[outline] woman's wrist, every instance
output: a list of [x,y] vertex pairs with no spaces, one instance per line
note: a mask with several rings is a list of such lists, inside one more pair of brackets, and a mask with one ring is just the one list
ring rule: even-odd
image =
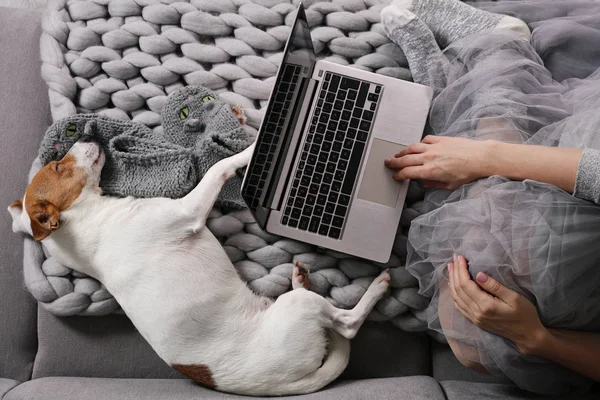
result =
[[542,326],[538,329],[531,332],[529,336],[520,343],[515,343],[521,352],[522,353],[528,355],[544,356],[544,352],[552,345],[552,333],[546,328]]
[[501,160],[504,158],[504,153],[507,151],[505,143],[493,140],[487,140],[480,142],[482,147],[481,156],[477,172],[478,178],[483,178],[496,175],[505,175],[505,172],[501,170],[504,164]]

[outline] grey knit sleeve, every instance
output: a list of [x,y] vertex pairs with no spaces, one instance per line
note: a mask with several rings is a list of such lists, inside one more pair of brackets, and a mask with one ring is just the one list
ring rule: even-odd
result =
[[600,151],[593,149],[585,148],[579,163],[574,191],[574,196],[600,204]]

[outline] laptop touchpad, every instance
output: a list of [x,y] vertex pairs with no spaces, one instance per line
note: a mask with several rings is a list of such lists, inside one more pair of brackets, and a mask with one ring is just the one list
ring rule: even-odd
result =
[[358,191],[358,198],[364,200],[395,208],[400,191],[402,185],[392,178],[393,171],[384,166],[384,159],[392,157],[407,146],[379,139],[374,139],[367,160],[366,167],[360,187]]

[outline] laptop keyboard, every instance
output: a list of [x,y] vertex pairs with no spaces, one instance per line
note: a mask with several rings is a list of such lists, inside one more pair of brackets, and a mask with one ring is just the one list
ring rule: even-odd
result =
[[259,204],[262,193],[279,143],[284,125],[298,81],[301,70],[301,66],[290,64],[285,64],[283,77],[277,84],[274,93],[277,93],[265,115],[269,115],[269,119],[265,123],[265,127],[262,134],[258,140],[256,146],[256,160],[253,164],[253,168],[249,173],[247,181],[243,192],[247,199],[250,208],[255,209]]
[[286,204],[280,224],[336,239],[340,239],[348,213],[350,202],[370,133],[383,86],[328,72],[327,71],[302,149],[298,165],[292,176],[294,181]]

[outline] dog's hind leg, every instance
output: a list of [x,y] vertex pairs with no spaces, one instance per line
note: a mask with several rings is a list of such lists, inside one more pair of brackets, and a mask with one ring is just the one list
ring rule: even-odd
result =
[[240,153],[222,160],[213,165],[206,173],[198,185],[187,195],[179,200],[186,213],[190,213],[193,217],[198,219],[198,225],[194,227],[194,233],[203,228],[207,217],[213,207],[226,180],[234,176],[237,169],[241,168],[249,164],[255,145],[254,143]]

